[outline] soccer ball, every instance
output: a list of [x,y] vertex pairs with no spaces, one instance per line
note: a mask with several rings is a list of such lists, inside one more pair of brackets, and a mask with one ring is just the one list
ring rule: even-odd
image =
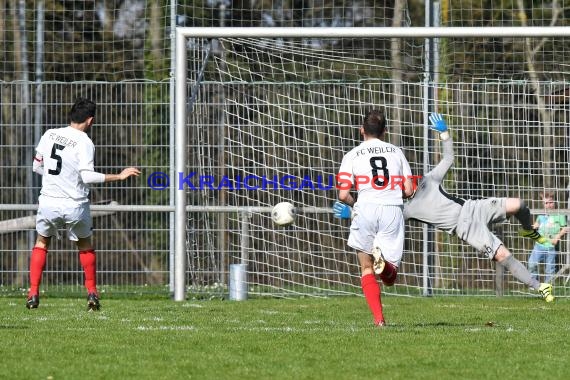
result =
[[297,213],[297,209],[289,202],[280,202],[274,206],[271,213],[271,217],[273,221],[276,225],[283,226],[287,226],[291,225],[295,222]]

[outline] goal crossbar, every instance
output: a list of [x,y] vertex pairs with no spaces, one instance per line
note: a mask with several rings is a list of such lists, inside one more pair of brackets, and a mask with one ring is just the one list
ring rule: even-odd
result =
[[178,37],[185,38],[189,37],[202,38],[221,38],[226,37],[243,38],[247,37],[268,38],[280,37],[333,38],[408,38],[412,37],[419,38],[442,37],[495,37],[499,38],[510,37],[561,37],[570,35],[570,28],[558,26],[552,27],[354,27],[350,28],[318,27],[301,28],[289,27],[242,27],[238,28],[228,27],[179,27],[176,32]]

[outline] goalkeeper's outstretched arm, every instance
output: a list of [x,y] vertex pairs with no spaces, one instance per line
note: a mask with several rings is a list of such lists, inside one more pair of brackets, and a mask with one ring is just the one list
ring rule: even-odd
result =
[[439,133],[443,148],[443,158],[441,161],[430,173],[434,179],[440,182],[443,181],[444,176],[454,163],[454,157],[453,142],[449,133],[448,127],[442,115],[438,113],[433,113],[429,118],[431,125],[429,128]]

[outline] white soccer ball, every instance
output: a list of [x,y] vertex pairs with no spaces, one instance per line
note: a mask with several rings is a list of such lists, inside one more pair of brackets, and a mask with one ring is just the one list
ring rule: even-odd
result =
[[274,206],[271,213],[271,217],[273,221],[276,225],[283,226],[288,226],[293,224],[296,220],[297,210],[292,203],[288,202],[280,202]]

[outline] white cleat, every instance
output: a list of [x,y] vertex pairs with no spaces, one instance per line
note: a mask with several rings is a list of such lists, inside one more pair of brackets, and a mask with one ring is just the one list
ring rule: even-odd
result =
[[383,271],[385,266],[385,261],[380,248],[379,247],[375,247],[372,251],[372,255],[374,259],[374,261],[373,268],[376,275],[380,275]]

